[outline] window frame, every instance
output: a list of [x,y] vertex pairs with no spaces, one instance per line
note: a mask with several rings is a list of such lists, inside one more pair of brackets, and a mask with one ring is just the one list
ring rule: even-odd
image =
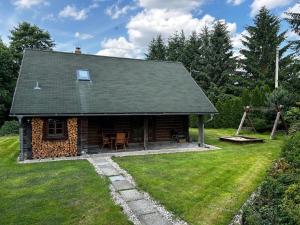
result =
[[[90,73],[88,69],[77,69],[76,72],[77,76],[77,80],[80,81],[91,81]],[[87,78],[81,78],[80,73],[82,71],[87,72]]]
[[46,128],[46,135],[45,135],[47,140],[60,140],[67,139],[67,121],[64,119],[57,119],[50,118],[46,120],[47,125]]

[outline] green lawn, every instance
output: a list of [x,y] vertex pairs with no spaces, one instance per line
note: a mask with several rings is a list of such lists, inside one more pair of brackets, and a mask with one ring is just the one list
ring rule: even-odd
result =
[[17,137],[0,137],[0,224],[10,225],[9,224],[17,225],[21,224],[28,225],[40,224],[44,225],[57,224],[86,224],[117,225],[130,224],[122,213],[120,208],[113,203],[110,197],[108,186],[108,181],[98,176],[91,165],[86,161],[67,161],[32,164],[17,164],[16,160],[18,152],[18,141]]
[[[223,148],[221,150],[196,153],[183,153],[160,155],[155,155],[115,158],[114,159],[134,177],[140,189],[149,192],[153,198],[159,201],[178,216],[191,224],[212,225],[217,225],[228,224],[234,215],[244,202],[260,183],[264,177],[273,160],[277,159],[284,138],[280,137],[276,140],[272,141],[268,140],[268,135],[254,135],[266,139],[266,143],[242,145],[221,142],[216,138],[222,135],[230,135],[234,134],[234,130],[230,129],[206,129],[206,142]],[[195,129],[191,129],[191,134],[195,139],[197,132]]]

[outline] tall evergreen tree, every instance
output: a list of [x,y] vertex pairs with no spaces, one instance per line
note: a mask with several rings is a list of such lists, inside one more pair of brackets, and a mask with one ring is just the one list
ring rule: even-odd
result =
[[7,120],[11,103],[12,99],[12,95],[15,84],[16,79],[17,69],[13,56],[9,48],[0,40],[0,126],[2,125],[5,120]]
[[226,24],[220,21],[217,21],[214,26],[212,32],[209,32],[206,27],[201,35],[202,41],[202,47],[200,48],[201,54],[198,65],[197,70],[200,72],[197,72],[196,78],[212,100],[215,101],[221,95],[228,93],[227,86],[231,76],[235,73],[236,63],[235,59],[233,56],[233,50],[228,30]]
[[183,31],[181,31],[181,33],[175,32],[175,34],[170,37],[168,41],[167,54],[167,60],[172,61],[174,61],[183,62],[184,56],[185,43],[186,41],[185,35]]
[[146,58],[149,60],[166,60],[166,47],[164,43],[161,35],[160,34],[155,38],[153,38],[148,47],[148,53],[146,54]]
[[[244,58],[242,61],[243,66],[247,73],[247,79],[253,82],[249,82],[250,88],[254,88],[257,85],[262,86],[266,84],[273,88],[274,84],[275,61],[276,57],[276,48],[282,45],[285,40],[285,36],[286,32],[279,33],[280,29],[280,22],[279,18],[271,14],[269,10],[264,7],[263,6],[255,17],[253,26],[247,26],[246,29],[249,34],[243,36],[245,40],[241,42],[246,47],[240,51],[243,54]],[[284,73],[284,69],[289,62],[290,64],[290,55],[285,54],[289,47],[289,45],[285,45],[279,50],[280,63],[281,75],[285,74]]]
[[200,86],[206,91],[209,89],[210,83],[209,74],[212,69],[211,62],[210,64],[211,48],[211,34],[208,28],[209,27],[204,27],[204,29],[200,32],[199,37],[200,46],[199,51],[200,53],[197,59],[192,71],[191,71],[193,77]]
[[41,29],[37,26],[26,22],[21,22],[23,23],[19,23],[17,27],[14,27],[14,29],[10,31],[11,35],[9,36],[10,42],[10,48],[15,58],[19,64],[20,64],[22,57],[23,50],[26,48],[38,49],[47,50],[47,49],[51,50],[55,45],[54,41],[51,38],[49,33],[48,32]]
[[[290,23],[292,30],[300,36],[300,12],[286,12],[287,16],[286,20]],[[300,39],[292,42],[298,54],[300,53]],[[298,4],[300,4],[299,2]]]
[[201,46],[201,40],[195,31],[194,30],[187,41],[186,39],[186,42],[183,54],[182,62],[186,68],[190,71],[191,71],[195,68],[201,54],[200,50]]

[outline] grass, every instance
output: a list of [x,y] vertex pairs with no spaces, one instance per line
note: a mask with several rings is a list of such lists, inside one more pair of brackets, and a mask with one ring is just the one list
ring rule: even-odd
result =
[[0,137],[0,224],[27,225],[41,224],[46,225],[55,224],[81,224],[122,225],[130,224],[127,219],[118,206],[113,203],[110,197],[108,186],[108,180],[99,177],[92,166],[86,160],[78,161],[67,161],[43,163],[31,164],[17,164],[16,160],[18,153],[18,137]]
[[[272,162],[278,157],[283,140],[282,136],[276,140],[270,141],[267,135],[254,135],[266,139],[266,143],[239,145],[230,143],[220,142],[217,137],[224,135],[230,135],[234,134],[234,130],[230,129],[206,129],[206,143],[218,146],[223,150],[195,153],[181,153],[161,155],[154,155],[113,158],[134,177],[140,189],[150,193],[152,197],[162,203],[167,209],[172,211],[173,213],[191,224],[212,225],[217,225],[228,224],[232,218],[248,197],[257,187],[263,179]],[[197,133],[197,129],[191,129],[191,134],[195,140]]]

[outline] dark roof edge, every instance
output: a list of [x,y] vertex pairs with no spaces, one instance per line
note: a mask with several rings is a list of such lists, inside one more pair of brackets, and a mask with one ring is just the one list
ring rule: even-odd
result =
[[15,87],[13,96],[12,103],[10,109],[10,113],[11,115],[11,111],[14,105],[15,96],[17,91],[18,86],[21,74],[22,74],[21,72],[23,67],[23,63],[25,56],[25,48],[23,51],[23,54],[20,67],[18,74],[18,76]]
[[167,63],[182,64],[182,63],[177,61],[161,60],[149,60],[145,59],[129,58],[124,57],[108,56],[101,55],[89,54],[84,53],[78,54],[71,52],[56,51],[52,50],[43,49],[39,49],[25,48],[24,51],[31,51],[46,52],[57,53],[73,55],[80,56],[80,55],[87,56],[99,57],[106,58],[116,59],[131,60],[137,61],[150,62]]
[[[191,75],[192,74],[188,73],[191,80],[192,78],[193,81],[197,86],[200,90],[201,91],[203,92],[204,96],[208,101],[212,107],[215,111],[215,113],[218,113],[218,111],[214,105],[207,96],[202,89],[197,83]],[[185,66],[184,68],[186,69]]]
[[86,116],[118,116],[133,115],[131,116],[137,115],[135,116],[142,115],[188,115],[192,114],[199,115],[205,115],[216,114],[219,112],[183,112],[179,113],[165,112],[159,112],[151,113],[147,112],[145,113],[52,113],[48,113],[28,114],[10,114],[10,116],[15,117],[19,116],[24,117],[37,117],[56,116],[75,116],[79,117]]

